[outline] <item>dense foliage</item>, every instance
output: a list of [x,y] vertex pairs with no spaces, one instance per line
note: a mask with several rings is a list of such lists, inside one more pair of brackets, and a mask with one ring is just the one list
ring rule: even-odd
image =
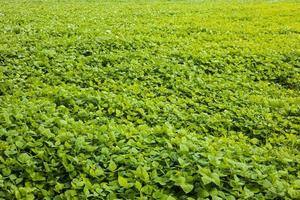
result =
[[259,1],[230,2],[126,1],[103,2],[97,1],[17,1],[1,0],[0,15],[0,199],[160,199],[164,200],[187,199],[300,199],[300,41],[300,4],[296,1],[263,2]]

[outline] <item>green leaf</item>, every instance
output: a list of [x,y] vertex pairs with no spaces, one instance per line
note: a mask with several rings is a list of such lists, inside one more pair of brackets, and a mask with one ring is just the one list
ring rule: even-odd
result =
[[123,114],[123,112],[118,109],[116,109],[115,113],[116,111],[116,116],[119,117],[121,117]]
[[98,177],[104,175],[104,171],[101,167],[97,166],[94,170],[94,168],[90,168],[90,172],[89,170],[91,176],[96,177]]
[[25,198],[25,200],[34,200],[35,198],[36,197],[32,194],[27,194]]
[[135,172],[136,175],[141,179],[146,182],[150,181],[149,180],[149,175],[147,171],[144,167],[140,166],[139,165]]
[[288,194],[289,194],[291,198],[296,199],[300,199],[300,190],[296,190],[292,188],[289,188],[288,190]]
[[58,192],[59,192],[64,188],[64,184],[58,183],[56,183],[55,187],[55,191]]
[[185,166],[185,161],[181,158],[179,156],[178,161],[181,166]]
[[218,174],[217,173],[213,173],[209,170],[211,169],[204,168],[202,168],[198,170],[199,172],[202,176],[201,178],[204,184],[205,185],[206,185],[212,182],[219,186],[220,186],[220,179]]
[[186,183],[186,178],[182,176],[173,176],[172,178],[171,176],[171,181],[172,179],[175,183],[177,185],[181,187],[185,193],[188,193],[192,191],[194,186],[191,184]]
[[216,195],[210,195],[212,196],[212,200],[223,200],[223,199]]
[[300,180],[299,179],[294,181],[293,182],[293,187],[296,189],[300,189]]
[[192,191],[194,187],[192,184],[182,183],[184,184],[180,184],[180,186],[186,194],[187,193],[188,193]]
[[22,148],[25,144],[25,142],[21,140],[17,141],[15,143],[17,147]]
[[115,171],[117,168],[117,166],[113,160],[111,160],[109,164],[108,169],[111,171]]
[[136,189],[140,191],[142,187],[142,184],[138,181],[136,181],[134,185]]
[[43,181],[47,179],[40,173],[35,173],[37,172],[31,174],[31,176],[32,180],[35,181]]
[[15,192],[15,196],[17,200],[21,200],[22,198],[21,194],[20,194],[19,190],[16,189]]
[[6,168],[2,169],[2,172],[4,176],[9,176],[11,173],[11,169],[9,168]]
[[159,191],[155,191],[152,196],[153,196],[154,199],[165,200],[176,200],[176,198],[175,198],[170,195],[164,194],[163,192]]
[[172,176],[171,179],[172,180],[174,181],[176,185],[180,185],[185,183],[186,181],[185,177],[181,176]]
[[146,193],[144,194],[150,195],[152,193],[153,189],[153,187],[149,185],[145,185],[147,186],[142,187],[141,192]]
[[118,176],[118,182],[120,185],[121,186],[127,188],[129,186],[128,183],[127,179],[121,176]]
[[249,198],[255,195],[254,194],[254,193],[245,186],[244,188],[244,192],[245,198]]
[[164,199],[169,200],[175,200],[177,199],[171,196],[168,196]]
[[189,150],[188,146],[184,144],[180,144],[180,151],[184,153],[188,153],[189,151]]
[[200,190],[199,188],[198,195],[198,196],[204,198],[209,196],[210,195],[209,192],[202,188]]
[[220,186],[220,180],[219,175],[215,173],[211,173],[210,175],[213,183],[214,182],[216,185]]
[[26,163],[31,162],[31,158],[27,153],[23,153],[19,155],[18,160],[22,163]]
[[201,177],[201,181],[202,180],[204,185],[206,185],[212,182],[213,180],[209,177],[206,175],[205,175]]

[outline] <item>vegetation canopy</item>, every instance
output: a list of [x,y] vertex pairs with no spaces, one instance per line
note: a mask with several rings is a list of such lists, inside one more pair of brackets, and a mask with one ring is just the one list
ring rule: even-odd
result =
[[43,199],[47,200],[74,199],[155,199],[159,200],[244,199],[300,199],[300,10],[300,1],[112,1],[0,0],[0,199]]

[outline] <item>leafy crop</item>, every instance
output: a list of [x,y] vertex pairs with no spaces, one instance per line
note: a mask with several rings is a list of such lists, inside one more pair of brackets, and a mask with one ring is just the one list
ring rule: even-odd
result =
[[189,199],[300,199],[300,193],[300,72],[300,28],[299,1],[200,2],[196,1],[103,1],[12,1],[2,0],[0,10],[0,199],[160,199],[164,200]]

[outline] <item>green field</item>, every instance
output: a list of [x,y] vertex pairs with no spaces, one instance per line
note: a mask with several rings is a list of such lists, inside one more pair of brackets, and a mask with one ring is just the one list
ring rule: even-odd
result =
[[130,199],[193,200],[210,199],[214,200],[229,199],[300,199],[300,1],[145,1],[47,0],[0,0],[0,199],[43,199],[48,200],[71,199]]

